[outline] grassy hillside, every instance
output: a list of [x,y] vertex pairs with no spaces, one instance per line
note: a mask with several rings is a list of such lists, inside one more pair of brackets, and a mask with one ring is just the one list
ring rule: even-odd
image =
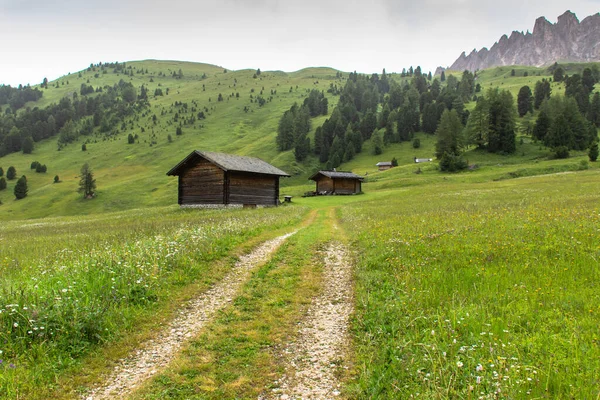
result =
[[[21,201],[14,200],[13,190],[16,180],[8,182],[8,189],[0,192],[0,220],[34,218],[55,215],[79,215],[176,204],[177,179],[164,174],[194,149],[228,152],[241,155],[258,156],[292,174],[292,178],[282,180],[282,194],[300,195],[313,187],[307,179],[320,165],[313,155],[302,163],[296,163],[292,151],[278,152],[274,144],[279,118],[294,102],[302,103],[311,89],[324,90],[329,102],[329,112],[333,110],[339,98],[326,92],[330,85],[344,86],[346,73],[340,79],[336,70],[328,68],[308,68],[296,72],[264,71],[258,76],[255,70],[230,71],[218,66],[188,62],[147,60],[126,63],[126,73],[91,66],[86,70],[69,74],[49,84],[40,100],[27,104],[27,108],[45,107],[79,91],[82,83],[96,88],[117,84],[121,79],[132,83],[138,90],[143,84],[148,90],[150,107],[131,117],[108,134],[97,132],[80,138],[58,151],[57,137],[37,143],[32,154],[14,153],[0,158],[0,166],[6,171],[10,165],[17,169],[17,176],[27,175],[29,195]],[[422,143],[422,148],[413,149],[410,143],[393,144],[385,148],[383,155],[373,156],[369,140],[365,143],[363,152],[340,168],[368,175],[368,182],[387,180],[390,186],[428,184],[427,174],[414,175],[413,157],[433,157],[434,137],[417,133]],[[513,157],[498,156],[472,151],[465,155],[468,160],[487,170],[493,167],[498,173],[487,176],[482,170],[466,173],[486,179],[494,179],[519,168],[498,166],[535,162],[533,169],[554,171],[543,166],[560,164],[559,170],[573,169],[573,158],[559,162],[547,160],[548,152],[524,137]],[[497,86],[510,90],[515,96],[524,83],[533,87],[538,79],[550,76],[547,70],[531,67],[515,67],[515,77],[511,73],[511,66],[479,71],[477,81],[483,90]],[[79,169],[88,162],[97,180],[98,198],[85,202],[77,192]],[[381,173],[376,170],[375,163],[396,157],[402,169]],[[193,124],[183,125],[183,135],[176,135],[176,128],[181,120],[195,116],[199,110],[205,112],[206,119],[197,119]],[[465,179],[463,175],[442,177],[432,164],[420,168],[436,179]],[[42,175],[29,169],[33,160],[47,165],[48,171]],[[313,118],[311,137],[327,116]],[[564,90],[562,84],[552,84],[553,94]],[[256,102],[257,95],[267,100],[262,107]],[[130,134],[136,137],[135,144],[128,144],[127,138]],[[402,81],[398,74],[390,74],[391,79]],[[163,95],[154,96],[156,89],[162,90]],[[53,183],[55,175],[59,175],[60,183]],[[530,167],[528,174],[534,174]]]
[[[165,175],[170,168],[195,149],[226,152],[260,157],[293,174],[302,174],[303,181],[315,165],[296,165],[292,152],[278,153],[274,144],[279,117],[295,102],[301,103],[311,89],[327,90],[331,83],[343,86],[343,81],[336,78],[336,71],[328,68],[309,68],[290,74],[282,72],[263,72],[254,79],[255,70],[228,71],[222,68],[210,65],[171,61],[143,61],[126,63],[133,71],[144,70],[149,72],[131,77],[109,71],[103,74],[97,68],[67,75],[49,84],[42,99],[28,107],[44,107],[80,90],[82,82],[95,88],[117,84],[122,78],[139,88],[143,84],[148,88],[150,95],[150,108],[141,114],[128,119],[116,135],[108,137],[97,132],[90,136],[82,136],[77,141],[57,152],[57,138],[37,143],[32,155],[16,153],[0,158],[0,166],[6,171],[10,165],[16,167],[18,176],[27,175],[30,195],[22,201],[15,201],[13,194],[14,181],[10,181],[7,190],[0,192],[0,200],[3,204],[0,218],[26,218],[53,215],[74,215],[160,205],[176,204],[176,179]],[[82,201],[77,193],[79,168],[87,161],[93,170],[97,181],[99,201]],[[205,111],[206,120],[198,120],[191,126],[183,126],[183,135],[176,136],[175,112],[185,119],[192,116],[191,107]],[[47,174],[36,174],[28,168],[34,160],[48,166]],[[273,98],[261,107],[250,99],[262,95],[266,99]],[[127,144],[128,134],[139,136],[135,144]],[[336,97],[329,96],[330,109],[336,105]],[[188,103],[188,112],[181,106],[174,106],[175,102]],[[184,74],[181,80],[171,76],[180,70]],[[164,96],[154,96],[155,89],[162,89]],[[61,183],[53,184],[54,175],[60,176]],[[322,123],[323,118],[314,120],[314,128]],[[85,142],[88,151],[81,151]],[[217,101],[220,93],[224,101]],[[151,118],[156,114],[156,124]]]

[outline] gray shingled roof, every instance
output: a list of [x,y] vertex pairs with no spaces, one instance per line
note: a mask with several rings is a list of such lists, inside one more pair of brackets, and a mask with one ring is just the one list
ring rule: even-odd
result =
[[196,150],[189,155],[169,171],[166,175],[178,175],[181,169],[193,164],[194,161],[199,157],[206,159],[220,168],[227,171],[249,172],[268,175],[285,176],[289,177],[290,175],[266,162],[258,158],[245,156],[240,156],[229,154],[213,152],[201,151]]
[[345,172],[339,171],[341,172],[333,171],[328,171],[320,170],[308,179],[312,180],[316,180],[315,179],[319,174],[330,178],[337,178],[356,179],[363,180],[364,178],[351,172]]
[[386,161],[388,162],[379,162],[375,165],[378,166],[392,166],[392,162]]

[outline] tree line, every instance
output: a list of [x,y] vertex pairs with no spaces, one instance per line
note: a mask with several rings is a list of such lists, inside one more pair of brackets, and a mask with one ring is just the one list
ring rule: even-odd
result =
[[24,87],[20,85],[16,88],[12,87],[9,85],[0,85],[0,106],[8,104],[12,112],[21,109],[28,101],[35,101],[39,99],[43,96],[43,92],[36,88],[32,88],[28,85]]
[[[329,170],[351,159],[362,150],[362,142],[371,139],[373,152],[378,155],[387,144],[412,140],[415,132],[420,131],[437,135],[436,156],[440,161],[441,170],[452,171],[467,168],[467,163],[461,156],[470,145],[491,153],[510,154],[516,152],[517,118],[540,109],[534,127],[527,132],[553,150],[555,156],[568,156],[568,150],[583,150],[592,146],[597,137],[596,128],[600,127],[600,94],[591,95],[600,75],[587,67],[581,74],[562,76],[565,86],[565,97],[552,97],[550,79],[540,79],[532,90],[527,85],[520,89],[516,102],[510,91],[492,88],[482,95],[480,84],[476,83],[477,74],[465,70],[460,79],[454,75],[444,76],[444,82],[422,73],[420,67],[411,68],[400,82],[390,79],[384,69],[382,74],[362,75],[351,73],[343,89],[339,90],[340,100],[329,118],[320,126],[316,128],[313,147],[305,137],[310,128],[307,124],[299,123],[298,136],[290,135],[287,141],[281,141],[284,136],[278,135],[278,150],[289,150],[295,145],[301,147],[301,157],[312,151]],[[306,114],[297,108],[284,118],[290,120]],[[471,113],[465,109],[465,102],[477,101]]]
[[115,127],[127,117],[148,106],[148,98],[147,91],[143,85],[140,92],[130,83],[121,80],[116,84],[112,86],[107,85],[94,96],[78,95],[74,92],[72,97],[63,97],[58,104],[54,103],[43,109],[38,108],[28,109],[18,113],[11,112],[0,115],[0,156],[20,151],[31,154],[35,143],[59,134],[59,148],[73,141],[80,135],[90,135],[95,127],[102,132],[108,132]]

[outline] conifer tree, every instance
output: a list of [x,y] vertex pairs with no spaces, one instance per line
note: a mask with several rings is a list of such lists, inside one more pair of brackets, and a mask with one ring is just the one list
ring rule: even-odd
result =
[[23,175],[17,182],[14,189],[14,194],[16,199],[18,200],[22,199],[26,197],[28,192],[27,181],[26,177]]
[[595,141],[591,144],[588,154],[590,161],[595,162],[597,159],[599,155],[599,148],[598,143],[599,142]]
[[96,188],[96,181],[93,176],[93,172],[86,162],[82,167],[80,172],[80,176],[79,187],[78,191],[83,194],[84,199],[91,198],[94,196]]
[[15,166],[10,166],[7,171],[6,176],[7,180],[12,180],[16,178],[16,173],[17,175],[16,169],[13,167]]

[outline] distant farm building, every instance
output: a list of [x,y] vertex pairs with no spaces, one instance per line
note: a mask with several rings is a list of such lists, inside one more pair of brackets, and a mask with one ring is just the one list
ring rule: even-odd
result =
[[203,151],[194,151],[169,171],[166,175],[179,177],[178,192],[178,203],[182,206],[211,206],[225,205],[268,206],[279,205],[279,177],[290,177],[287,173],[258,158]]
[[416,158],[415,156],[414,161],[415,163],[419,163],[430,162],[432,161],[432,158]]
[[379,162],[375,165],[377,166],[379,171],[382,171],[390,169],[393,167],[392,162]]
[[357,194],[362,192],[362,182],[365,178],[350,172],[324,171],[319,171],[309,178],[310,179],[316,182],[316,195],[335,194]]

